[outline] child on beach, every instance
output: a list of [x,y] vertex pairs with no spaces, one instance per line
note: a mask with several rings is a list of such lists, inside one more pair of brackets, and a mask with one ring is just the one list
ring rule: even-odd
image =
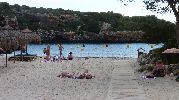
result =
[[57,60],[59,59],[58,56],[53,56],[53,62],[59,61]]
[[46,48],[44,48],[43,51],[44,54],[46,54]]
[[73,60],[73,56],[71,51],[68,56],[68,60]]

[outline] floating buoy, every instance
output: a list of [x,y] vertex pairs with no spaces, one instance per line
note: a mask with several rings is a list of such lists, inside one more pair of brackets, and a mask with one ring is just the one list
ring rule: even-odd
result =
[[85,47],[85,44],[83,44],[82,47]]

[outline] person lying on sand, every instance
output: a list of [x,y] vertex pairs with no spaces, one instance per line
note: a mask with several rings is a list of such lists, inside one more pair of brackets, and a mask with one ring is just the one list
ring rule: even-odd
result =
[[74,78],[79,79],[91,79],[95,77],[95,75],[92,75],[92,74],[87,71],[89,70],[85,70],[84,72],[79,75],[78,75]]
[[74,73],[63,72],[58,76],[56,77],[65,78],[73,78],[75,73],[73,72]]
[[63,72],[58,76],[56,77],[64,78],[68,78],[81,79],[93,79],[91,78],[96,77],[87,71],[89,70],[86,70],[86,71],[82,73],[79,75],[78,74],[80,73],[78,73],[75,75],[74,71],[73,73]]
[[89,79],[93,79],[91,78],[96,77],[87,71],[89,70],[84,70],[86,71],[82,73],[77,77],[75,78],[82,79],[86,79],[84,78]]
[[151,74],[146,76],[146,78],[150,78],[159,77],[164,77],[166,73],[166,69],[162,61],[160,60],[158,61],[157,61],[156,65],[153,70]]

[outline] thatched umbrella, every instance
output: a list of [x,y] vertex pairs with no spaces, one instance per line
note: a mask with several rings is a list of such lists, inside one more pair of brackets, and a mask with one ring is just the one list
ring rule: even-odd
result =
[[8,25],[8,20],[6,20],[6,25],[3,27],[1,27],[1,36],[2,34],[1,39],[1,48],[5,51],[6,55],[6,68],[7,66],[7,53],[11,51],[12,49],[12,41],[13,39],[10,33],[12,29],[13,31],[13,28]]
[[179,55],[179,49],[173,48],[169,49],[167,49],[163,52],[161,53],[165,54],[169,54],[173,53],[177,54],[178,53]]
[[167,49],[161,53],[166,57],[168,64],[174,64],[179,63],[179,49],[173,48],[169,49]]
[[[3,53],[6,53],[6,67],[7,65],[7,55],[8,51],[10,54],[10,52],[14,51],[14,57],[15,55],[15,50],[19,48],[19,46],[23,44],[23,43],[26,44],[32,41],[40,42],[41,40],[40,36],[37,34],[30,34],[33,32],[28,29],[22,30],[22,34],[20,30],[15,30],[10,26],[9,25],[8,20],[9,22],[9,18],[7,16],[4,21],[5,22],[6,22],[4,26],[0,26],[0,48],[4,49],[3,50]],[[2,50],[0,51],[1,53],[2,51]]]
[[32,31],[28,29],[28,27],[20,32],[23,34],[25,40],[26,41],[22,42],[21,46],[25,46],[25,47],[24,50],[25,48],[25,53],[28,54],[27,51],[27,43],[31,42],[32,40],[32,34],[33,32]]

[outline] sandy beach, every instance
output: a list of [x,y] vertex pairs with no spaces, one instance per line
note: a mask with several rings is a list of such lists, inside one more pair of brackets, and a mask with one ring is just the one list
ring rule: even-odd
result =
[[[13,63],[13,61],[8,61],[8,67],[4,67],[5,65],[5,58],[2,56],[0,56],[0,100],[177,100],[179,91],[179,84],[173,80],[169,77],[159,78],[151,80],[147,80],[140,77],[143,74],[136,73],[135,70],[138,66],[135,59],[110,58],[91,58],[87,59],[83,58],[76,58],[71,61],[65,60],[61,62],[41,62],[42,58],[39,58],[34,61],[30,62],[17,62]],[[87,68],[90,73],[94,74],[96,78],[90,79],[82,79],[62,78],[56,77],[62,72],[73,72],[77,73],[80,72],[84,72]]]

